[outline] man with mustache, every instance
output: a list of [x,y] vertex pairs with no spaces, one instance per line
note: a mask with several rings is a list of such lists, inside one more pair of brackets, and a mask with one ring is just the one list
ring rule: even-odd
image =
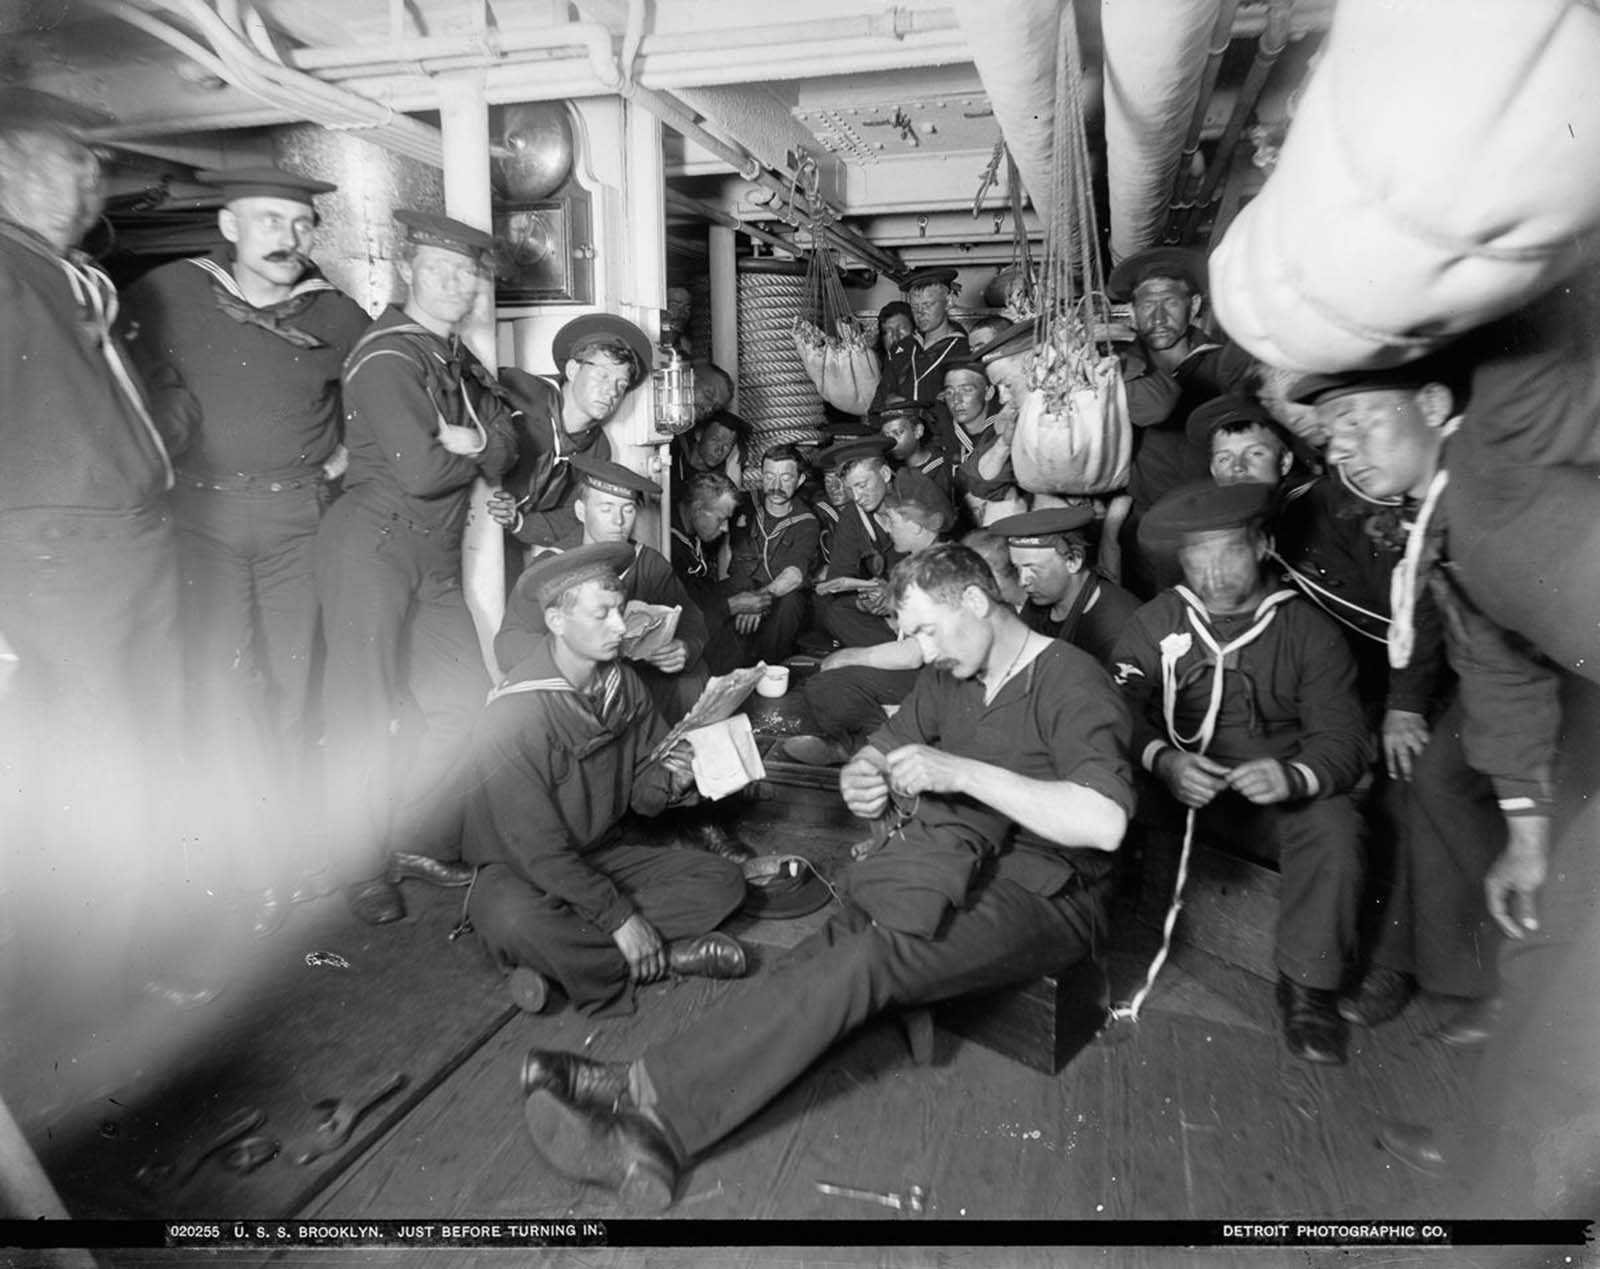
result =
[[208,767],[206,783],[228,794],[201,835],[222,841],[218,887],[239,886],[252,896],[257,933],[268,933],[283,922],[291,896],[306,895],[304,876],[326,863],[307,841],[317,827],[301,817],[309,750],[306,723],[318,612],[311,556],[331,480],[342,472],[340,367],[371,318],[323,277],[309,259],[317,221],[313,199],[336,186],[268,166],[200,173],[224,198],[217,222],[226,245],[211,254],[157,267],[130,289],[123,310],[123,336],[150,387],[153,405],[173,443],[176,477],[172,500],[181,569],[180,617],[188,670],[190,730]]
[[556,331],[551,350],[560,378],[553,379],[509,366],[500,375],[514,409],[518,443],[518,464],[489,499],[488,514],[523,545],[553,546],[571,531],[570,513],[576,482],[569,463],[577,453],[608,461],[612,452],[603,425],[613,418],[629,394],[648,378],[655,351],[642,329],[618,315],[599,313],[574,318]]
[[965,547],[945,543],[911,556],[896,569],[891,584],[901,633],[918,644],[926,666],[905,704],[840,771],[840,788],[847,809],[866,821],[894,815],[887,844],[840,874],[841,909],[765,981],[735,992],[685,1030],[629,1063],[597,1062],[576,1053],[534,1049],[523,1063],[524,1115],[535,1147],[557,1173],[617,1189],[631,1208],[658,1210],[672,1203],[684,1165],[751,1120],[840,1040],[882,1011],[988,991],[1089,961],[1105,935],[1113,865],[1132,806],[1129,715],[1105,671],[1079,650],[1031,632],[1000,598],[988,565]]
[[803,461],[796,447],[786,445],[771,447],[762,458],[762,501],[735,531],[726,590],[728,611],[749,665],[759,660],[775,665],[793,654],[794,642],[806,616],[805,586],[817,562],[820,532],[817,516],[795,498]]
[[1156,501],[1179,486],[1208,476],[1208,455],[1186,437],[1185,428],[1190,412],[1219,393],[1243,389],[1254,363],[1236,344],[1213,341],[1197,323],[1204,306],[1207,274],[1204,256],[1185,248],[1163,247],[1143,251],[1120,262],[1106,281],[1111,300],[1132,305],[1133,338],[1119,349],[1135,446],[1128,488],[1134,505],[1121,534],[1126,557],[1125,582],[1135,594],[1148,598],[1160,586],[1137,547],[1137,523]]
[[684,745],[657,763],[648,757],[667,729],[636,673],[617,659],[624,632],[624,587],[617,573],[635,563],[629,543],[591,543],[537,557],[519,578],[511,604],[538,609],[545,630],[490,695],[476,728],[463,857],[478,869],[466,909],[490,956],[509,971],[512,999],[528,1013],[543,1010],[552,981],[586,1014],[631,1013],[637,988],[674,973],[731,979],[745,973],[745,951],[730,935],[712,932],[744,899],[744,877],[738,864],[710,853],[640,841],[641,828],[629,816],[653,817],[687,797],[695,786]]
[[[314,558],[327,652],[324,694],[328,801],[351,912],[370,925],[399,920],[405,911],[397,880],[412,877],[442,884],[464,884],[471,872],[459,866],[461,798],[467,739],[489,683],[461,584],[461,544],[471,486],[479,476],[494,482],[513,464],[517,450],[509,408],[496,382],[456,334],[489,277],[492,236],[446,216],[400,209],[393,216],[402,233],[398,271],[409,292],[403,308],[388,307],[359,340],[342,375],[350,460],[344,492],[321,525]],[[420,733],[410,747],[395,744],[396,717]]]

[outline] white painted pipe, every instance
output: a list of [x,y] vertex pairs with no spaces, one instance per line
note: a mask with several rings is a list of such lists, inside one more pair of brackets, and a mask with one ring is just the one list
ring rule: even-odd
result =
[[1276,168],[1262,191],[1236,218],[1210,261],[1212,303],[1227,332],[1264,361],[1293,370],[1327,371],[1396,363],[1419,356],[1549,289],[1580,265],[1580,238],[1600,228],[1600,164],[1593,160],[1600,122],[1600,12],[1584,0],[1341,0],[1319,66],[1308,83]]
[[1111,222],[1110,248],[1113,260],[1120,260],[1155,244],[1163,226],[1189,122],[1193,118],[1221,0],[1101,0],[1101,14],[1104,45],[1104,85],[1107,176]]
[[1055,97],[1055,60],[1060,20],[1072,20],[1072,7],[1053,0],[957,0],[953,6],[996,119],[1023,181],[1042,219],[1049,220]]

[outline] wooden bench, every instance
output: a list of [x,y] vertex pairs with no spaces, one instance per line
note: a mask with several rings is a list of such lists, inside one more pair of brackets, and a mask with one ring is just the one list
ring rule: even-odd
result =
[[[1191,946],[1270,981],[1276,981],[1275,938],[1280,878],[1276,870],[1197,841],[1192,848],[1183,904],[1174,933],[1174,942]],[[1181,835],[1146,831],[1142,845],[1142,862],[1137,913],[1139,921],[1160,930],[1171,902],[1181,844]]]
[[1096,1037],[1108,1014],[1109,990],[1102,964],[1088,959],[1064,971],[1012,987],[901,1011],[900,1019],[914,1062],[923,1066],[931,1060],[935,1025],[1052,1077]]

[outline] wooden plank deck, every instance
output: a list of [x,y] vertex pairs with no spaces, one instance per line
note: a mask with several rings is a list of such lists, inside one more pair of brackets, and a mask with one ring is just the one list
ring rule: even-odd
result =
[[[770,1265],[1092,1264],[1096,1266],[1412,1264],[1397,1251],[1098,1249],[914,1249],[915,1223],[888,1210],[818,1193],[818,1180],[887,1191],[919,1183],[928,1194],[927,1220],[1016,1222],[1018,1243],[1049,1242],[1052,1220],[1465,1217],[1459,1192],[1422,1181],[1375,1148],[1374,1126],[1384,1116],[1439,1120],[1457,1107],[1473,1060],[1424,1039],[1438,1018],[1425,1003],[1384,1028],[1354,1034],[1348,1067],[1311,1068],[1284,1053],[1270,983],[1188,944],[1178,944],[1137,1023],[1112,1026],[1053,1079],[940,1030],[930,1066],[914,1066],[897,1023],[880,1018],[850,1038],[688,1173],[668,1220],[816,1220],[822,1245],[833,1221],[885,1221],[885,1248],[598,1250],[550,1253],[425,1251],[316,1254],[317,1264],[371,1264]],[[371,959],[372,975],[290,1023],[305,982],[276,998],[239,1041],[279,1047],[277,1090],[256,1088],[263,1101],[302,1108],[330,1087],[322,1071],[354,1072],[403,1057],[426,1075],[342,1155],[311,1176],[279,1159],[245,1179],[218,1173],[179,1197],[181,1209],[313,1218],[627,1217],[609,1193],[556,1178],[539,1159],[521,1121],[517,1069],[528,1046],[580,1049],[602,1058],[627,1058],[688,1027],[712,1001],[744,985],[685,980],[645,988],[634,1017],[598,1022],[564,1011],[534,1018],[507,1009],[499,978],[466,942],[445,943],[456,896],[417,893],[416,918],[402,929],[342,932]],[[860,831],[835,801],[788,798],[780,784],[763,799],[728,804],[730,825],[761,851],[792,851],[835,867]],[[1113,1000],[1127,1000],[1141,979],[1158,937],[1131,904],[1119,909],[1110,962]],[[139,1214],[124,1187],[96,1168],[62,1171],[59,1156],[51,1164],[79,1211]],[[743,922],[758,977],[829,912],[790,922]],[[268,1070],[236,1046],[215,1054],[242,1097]],[[304,1252],[208,1257],[208,1264],[307,1264]],[[184,1263],[163,1253],[137,1253],[112,1263]],[[311,935],[300,932],[271,954],[299,956]],[[1458,1254],[1451,1264],[1494,1263]]]

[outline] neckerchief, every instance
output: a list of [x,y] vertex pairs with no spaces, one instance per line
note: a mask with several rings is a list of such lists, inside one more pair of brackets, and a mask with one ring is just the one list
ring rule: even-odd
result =
[[814,515],[807,510],[792,511],[789,515],[773,524],[769,530],[766,523],[767,515],[764,502],[757,505],[752,521],[752,535],[759,539],[762,568],[766,574],[768,582],[775,580],[776,575],[771,567],[770,554],[772,544],[785,529],[794,524],[801,523],[806,519],[815,519]]
[[[1407,530],[1403,557],[1391,574],[1391,614],[1388,632],[1388,657],[1391,668],[1402,669],[1409,665],[1415,642],[1415,614],[1418,580],[1423,571],[1423,559],[1430,537],[1430,526],[1449,481],[1449,471],[1442,466],[1430,483],[1415,520]],[[1445,424],[1444,436],[1449,437],[1460,425],[1458,417]]]
[[1222,702],[1227,657],[1259,638],[1270,627],[1280,605],[1296,596],[1296,591],[1280,589],[1264,597],[1255,611],[1255,620],[1246,630],[1225,644],[1219,644],[1211,630],[1209,617],[1202,602],[1185,585],[1172,588],[1185,603],[1188,624],[1210,653],[1212,680],[1207,709],[1195,733],[1186,737],[1179,733],[1176,721],[1176,699],[1179,686],[1176,669],[1179,660],[1192,649],[1191,635],[1182,631],[1169,634],[1160,641],[1163,715],[1170,741],[1179,748],[1204,754],[1212,741]]
[[80,310],[79,331],[95,346],[105,362],[115,384],[137,419],[148,434],[160,458],[165,475],[165,488],[170,490],[174,484],[174,472],[166,446],[150,415],[139,383],[123,358],[121,343],[110,334],[118,312],[118,299],[115,287],[108,276],[84,253],[74,250],[64,257],[55,257],[64,272]]
[[[448,342],[419,323],[409,321],[387,326],[369,328],[355,343],[344,364],[343,376],[347,382],[368,360],[387,355],[398,356],[411,361],[423,370],[424,389],[435,411],[437,427],[448,423],[434,390],[436,381],[459,396],[467,421],[456,426],[471,426],[477,433],[479,444],[475,454],[481,454],[488,446],[488,433],[475,407],[471,393],[465,390],[468,379],[496,398],[506,400],[505,391],[458,338],[452,335]],[[420,359],[409,357],[398,349],[378,349],[368,353],[369,345],[389,335],[401,335],[420,355]]]
[[326,346],[325,341],[293,324],[310,306],[318,294],[336,289],[318,274],[304,278],[294,286],[288,298],[275,304],[264,306],[253,305],[243,294],[231,272],[209,256],[188,261],[209,275],[213,297],[219,310],[236,323],[256,326],[298,348],[313,349]]
[[596,665],[594,676],[586,689],[578,689],[556,669],[547,636],[546,641],[534,655],[529,677],[503,680],[488,694],[486,705],[505,697],[529,693],[547,694],[553,714],[564,722],[566,729],[575,739],[584,732],[590,735],[572,750],[574,758],[581,760],[614,738],[623,734],[639,719],[626,705],[622,670],[615,661]]
[[686,532],[674,525],[670,530],[673,538],[683,543],[692,557],[692,562],[686,570],[686,575],[692,577],[709,577],[709,564],[705,557],[702,544],[698,534],[692,531]]

